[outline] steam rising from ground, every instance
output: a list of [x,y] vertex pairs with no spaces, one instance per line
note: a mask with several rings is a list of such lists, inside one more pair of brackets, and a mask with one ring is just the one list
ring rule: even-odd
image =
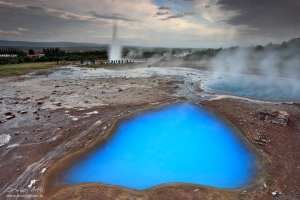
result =
[[[296,94],[300,94],[300,53],[299,49],[289,47],[291,48],[279,49],[271,49],[258,50],[254,48],[239,48],[220,51],[215,57],[210,60],[211,65],[214,72],[214,78],[220,77],[220,74],[225,73],[233,78],[231,82],[233,87],[239,86],[245,88],[253,88],[258,87],[260,90],[268,92],[272,91],[276,92],[289,90],[290,97]],[[253,79],[253,77],[245,76],[237,83],[232,81],[242,74],[256,74],[262,76],[259,78]],[[299,95],[295,99],[300,103]],[[286,99],[291,99],[287,95]]]
[[269,77],[282,77],[294,79],[300,79],[300,52],[296,53],[293,49],[287,49],[283,51],[268,50],[258,51],[251,48],[238,48],[234,50],[229,50],[221,51],[217,56],[210,60],[212,68],[216,72],[225,72],[231,74],[258,74]]
[[[227,49],[211,49],[200,51],[190,52],[185,52],[182,50],[172,50],[168,49],[160,50],[148,50],[144,52],[142,50],[129,52],[128,56],[134,56],[146,58],[147,65],[157,67],[189,67],[201,69],[210,69],[213,73],[212,79],[216,81],[225,74],[231,78],[219,80],[221,85],[228,87],[232,85],[239,86],[233,89],[248,96],[246,91],[253,92],[252,98],[256,96],[261,99],[278,100],[291,100],[300,102],[300,74],[300,39],[298,38],[283,43],[279,45],[269,44],[265,47],[261,46],[243,48],[235,47]],[[231,92],[231,90],[220,86],[221,90]],[[176,56],[176,51],[185,56]]]

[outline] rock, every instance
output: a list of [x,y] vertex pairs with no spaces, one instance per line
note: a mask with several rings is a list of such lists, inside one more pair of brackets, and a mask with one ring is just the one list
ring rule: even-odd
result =
[[12,115],[12,112],[8,111],[10,112],[6,112],[5,115]]
[[40,105],[44,103],[42,101],[38,101],[37,104]]
[[52,102],[55,102],[55,99],[53,98],[49,100]]
[[[8,134],[0,134],[0,147],[8,143],[9,143],[9,142],[11,138],[12,137]],[[10,162],[13,163],[13,161]]]
[[62,86],[56,85],[54,86],[56,87],[60,87]]
[[19,113],[23,114],[27,114],[29,112],[27,111],[22,111]]
[[37,110],[36,109],[33,113],[33,114],[37,114]]
[[19,132],[16,132],[15,135],[19,135]]
[[0,124],[3,123],[7,122],[4,120],[0,120]]
[[118,88],[119,92],[123,91],[123,89],[119,88],[119,90]]
[[34,118],[37,120],[38,120],[41,118],[39,117]]
[[61,102],[54,102],[53,105],[60,106],[61,106]]
[[5,118],[8,120],[15,118],[15,115],[10,115]]
[[269,110],[261,111],[259,115],[259,119],[263,120],[269,123],[278,124],[284,126],[286,126],[288,122],[289,118],[289,114],[285,111],[281,110],[270,109],[272,110]]
[[270,141],[269,139],[268,141],[267,135],[262,133],[263,132],[257,132],[255,137],[253,139],[255,142],[261,145],[265,145],[269,143]]
[[273,196],[278,196],[280,193],[278,191],[274,191],[269,193]]
[[35,99],[35,101],[42,101],[46,99],[50,98],[50,96],[46,96],[41,98]]
[[90,102],[86,100],[83,102],[88,103]]

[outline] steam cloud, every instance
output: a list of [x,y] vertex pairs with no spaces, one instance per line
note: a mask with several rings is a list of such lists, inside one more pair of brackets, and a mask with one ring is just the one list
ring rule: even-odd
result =
[[219,52],[215,57],[210,60],[211,61],[212,67],[215,72],[226,72],[230,74],[249,74],[258,73],[264,76],[273,77],[283,77],[293,79],[300,79],[300,52],[292,48],[289,48],[282,51],[271,50],[265,49],[267,50],[258,51],[251,48],[238,48],[234,50],[227,50]]
[[[217,78],[220,74],[225,73],[231,76],[234,79],[240,81],[233,83],[234,80],[230,81],[236,86],[233,87],[253,88],[257,87],[261,90],[265,90],[267,95],[268,94],[280,92],[287,94],[286,99],[296,99],[300,102],[299,96],[300,92],[300,52],[299,46],[289,46],[283,49],[278,46],[275,48],[270,48],[266,47],[259,50],[255,48],[235,48],[220,51],[217,55],[209,60],[215,75],[214,78]],[[241,76],[245,77],[240,79],[241,75],[250,75],[259,75],[261,76]]]

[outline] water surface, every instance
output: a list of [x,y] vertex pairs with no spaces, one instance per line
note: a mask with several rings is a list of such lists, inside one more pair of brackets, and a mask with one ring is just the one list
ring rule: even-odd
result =
[[250,76],[245,76],[241,75],[241,76],[226,77],[219,79],[215,79],[208,81],[204,83],[204,87],[211,90],[223,91],[235,94],[241,96],[246,97],[263,100],[276,101],[291,101],[300,102],[300,81],[296,80],[287,79],[272,77]]
[[137,115],[119,124],[114,135],[110,141],[100,148],[86,157],[68,170],[63,178],[63,183],[96,182],[123,186],[136,189],[145,189],[160,184],[174,182],[191,183],[223,188],[235,188],[247,185],[255,178],[254,167],[255,159],[252,153],[243,145],[235,132],[223,122],[210,113],[197,106],[186,104],[180,104],[165,107],[160,110],[152,111]]

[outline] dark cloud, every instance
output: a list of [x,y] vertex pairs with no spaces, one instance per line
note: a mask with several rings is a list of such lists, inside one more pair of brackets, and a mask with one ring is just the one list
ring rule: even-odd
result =
[[37,11],[42,11],[45,9],[43,7],[39,6],[26,6],[27,9]]
[[178,14],[170,16],[169,16],[166,18],[160,20],[167,20],[177,18],[181,18],[185,16],[185,14],[183,13],[178,13]]
[[168,12],[159,11],[155,14],[160,16],[162,15],[166,15],[170,13]]
[[90,14],[94,17],[104,19],[120,20],[127,21],[139,21],[135,19],[134,19],[119,13],[99,13],[95,11],[90,11],[89,14]]
[[162,6],[158,9],[163,10],[169,10],[170,8],[166,6]]
[[192,12],[185,12],[184,15],[194,15],[196,13]]
[[96,23],[100,25],[106,23],[104,20],[102,21],[87,15],[88,16],[76,15],[76,14],[55,9],[50,9],[46,7],[38,6],[31,6],[22,4],[18,4],[6,2],[0,0],[0,19],[6,19],[1,22],[0,27],[0,36],[2,39],[15,40],[52,40],[56,41],[60,38],[70,38],[75,37],[75,33],[80,33],[87,29],[89,25],[93,25]]
[[299,0],[242,0],[238,1],[234,0],[219,0],[217,4],[220,5],[223,10],[233,11],[237,11],[238,15],[235,16],[229,19],[225,20],[228,24],[235,25],[245,25],[249,27],[265,31],[288,31],[286,30],[293,31],[300,30],[300,4]]
[[[92,20],[91,17],[79,15],[70,12],[66,12],[62,10],[52,9],[46,8],[48,7],[38,6],[34,6],[26,5],[11,3],[0,1],[0,16],[3,15],[7,15],[20,16],[27,17],[34,16],[39,18],[43,16],[50,18],[57,18],[59,19],[70,20],[87,21]],[[21,20],[21,19],[17,20],[15,21],[17,22]]]
[[184,14],[183,13],[179,13],[179,14],[167,17],[170,18],[180,18],[184,17]]

